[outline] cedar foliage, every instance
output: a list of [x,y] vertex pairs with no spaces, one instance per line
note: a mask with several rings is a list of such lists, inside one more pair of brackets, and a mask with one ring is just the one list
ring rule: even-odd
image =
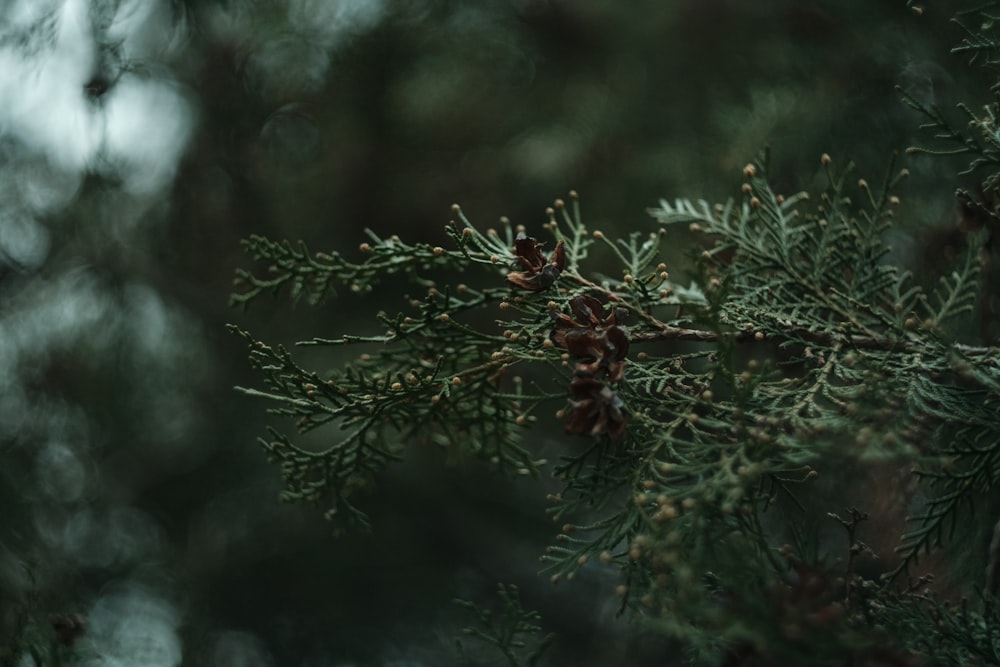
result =
[[[965,250],[946,274],[927,287],[891,262],[885,238],[901,206],[897,190],[908,173],[891,162],[885,177],[873,183],[826,155],[820,158],[826,183],[815,191],[782,196],[770,184],[766,152],[746,166],[740,195],[722,204],[680,198],[650,209],[651,228],[616,239],[586,225],[577,193],[555,201],[541,225],[529,230],[502,219],[499,229],[483,229],[455,206],[441,247],[369,232],[358,259],[252,235],[243,247],[264,272],[238,269],[234,304],[244,306],[269,292],[320,305],[342,288],[364,295],[386,280],[411,291],[399,313],[380,312],[372,335],[310,338],[302,346],[359,348],[358,357],[337,370],[306,368],[287,348],[269,345],[236,326],[264,386],[240,391],[270,400],[272,413],[292,419],[299,434],[322,430],[325,447],[309,449],[275,428],[260,441],[285,478],[284,501],[321,503],[338,527],[369,527],[357,490],[373,484],[409,443],[423,442],[482,459],[509,476],[553,475],[561,485],[548,511],[564,527],[542,558],[552,579],[571,578],[593,560],[620,571],[622,606],[662,632],[681,639],[691,662],[737,664],[994,664],[1000,661],[996,592],[1000,539],[989,547],[1000,467],[1000,350],[992,342],[989,269],[998,210],[996,102],[977,112],[964,105],[965,125],[903,93],[903,101],[924,116],[929,144],[907,151],[968,155],[978,188],[958,192],[966,229]],[[849,486],[866,469],[912,470],[917,490],[861,489],[880,516],[863,507],[846,509],[829,487]],[[991,8],[958,16],[968,36],[955,50],[992,66],[998,59]],[[659,256],[664,240],[679,236],[678,225],[705,238],[691,252],[692,281],[677,281]],[[562,421],[566,453],[553,463],[538,457],[532,434],[556,418]],[[901,536],[894,554],[877,552],[860,540],[873,519]],[[948,550],[954,539],[965,540],[965,559],[938,558],[929,571],[924,556]],[[847,540],[828,540],[826,527],[840,525]]]

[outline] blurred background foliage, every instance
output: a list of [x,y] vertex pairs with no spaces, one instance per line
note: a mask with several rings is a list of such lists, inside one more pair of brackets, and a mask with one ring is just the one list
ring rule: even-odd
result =
[[[726,198],[739,192],[742,165],[769,144],[778,185],[791,192],[816,180],[821,152],[857,161],[870,181],[880,178],[891,154],[915,142],[917,117],[899,102],[897,83],[925,103],[988,102],[986,88],[949,48],[961,37],[946,21],[953,8],[931,2],[919,18],[899,0],[687,0],[634,2],[533,0],[8,0],[0,4],[0,535],[0,644],[0,663],[13,660],[15,628],[28,624],[45,643],[49,613],[82,613],[88,628],[76,644],[86,665],[437,665],[453,661],[453,637],[464,622],[452,597],[489,601],[498,581],[521,583],[522,598],[558,636],[548,656],[551,664],[669,664],[677,649],[616,617],[612,573],[599,572],[553,589],[537,575],[537,557],[556,528],[544,521],[544,482],[503,483],[475,466],[444,467],[438,452],[413,452],[365,501],[376,531],[334,539],[319,514],[277,504],[280,481],[255,441],[268,421],[261,405],[231,391],[253,383],[242,346],[222,328],[230,320],[275,343],[364,329],[375,309],[396,309],[400,293],[391,287],[364,300],[347,294],[316,310],[279,303],[237,314],[226,306],[233,268],[245,264],[238,241],[252,233],[306,241],[315,250],[355,252],[364,228],[439,243],[453,201],[484,228],[503,214],[531,229],[544,223],[544,207],[572,187],[581,193],[589,224],[612,232],[653,227],[644,210],[662,197]],[[898,261],[919,272],[938,270],[954,225],[954,164],[907,156],[911,172],[893,241]],[[684,273],[686,232],[676,232],[667,262],[676,276]]]

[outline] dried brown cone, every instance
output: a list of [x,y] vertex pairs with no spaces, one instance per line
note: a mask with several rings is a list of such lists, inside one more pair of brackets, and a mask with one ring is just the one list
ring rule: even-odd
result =
[[575,373],[580,376],[597,377],[605,375],[611,383],[623,380],[625,359],[629,345],[628,337],[621,328],[614,326],[605,331],[599,332],[586,329],[574,329],[567,332],[564,340],[566,349],[571,356],[586,360],[578,362]]
[[607,313],[602,304],[595,298],[584,295],[578,295],[569,300],[569,305],[574,317],[561,312],[549,311],[556,327],[549,336],[557,346],[565,348],[565,337],[567,332],[576,329],[585,329],[602,330],[610,327],[623,325],[628,315],[628,310],[624,308],[609,308]]
[[625,360],[629,346],[629,340],[623,323],[628,311],[623,308],[609,308],[607,314],[601,303],[592,297],[580,295],[570,300],[569,305],[574,317],[560,312],[549,311],[556,327],[549,336],[554,344],[567,350],[571,356],[585,360],[578,363],[576,369],[577,375],[600,377],[605,373],[609,382],[620,382],[623,377]]
[[622,401],[613,390],[594,378],[578,376],[570,384],[572,412],[565,428],[566,434],[598,436],[605,433],[613,440],[620,440],[625,434],[625,420]]
[[562,240],[558,241],[554,250],[547,261],[541,250],[541,244],[531,237],[527,236],[523,233],[519,233],[515,241],[515,252],[518,264],[522,270],[509,272],[505,278],[511,287],[516,287],[530,291],[541,291],[553,285],[565,267],[565,246]]
[[579,294],[568,301],[572,315],[550,310],[555,326],[549,339],[578,360],[570,389],[572,410],[566,428],[566,433],[596,436],[606,434],[614,440],[620,440],[625,434],[625,421],[622,401],[614,391],[601,381],[614,383],[623,380],[625,359],[629,348],[629,340],[623,324],[628,311],[623,308],[605,308],[596,298]]

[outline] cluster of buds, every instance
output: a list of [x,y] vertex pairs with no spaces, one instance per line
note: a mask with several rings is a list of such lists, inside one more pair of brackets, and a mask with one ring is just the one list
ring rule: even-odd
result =
[[561,312],[550,311],[555,327],[550,336],[551,341],[577,359],[574,376],[570,384],[570,401],[572,412],[564,430],[570,434],[608,435],[616,441],[624,435],[625,423],[622,400],[605,382],[615,383],[623,380],[625,360],[630,342],[623,324],[628,312],[623,308],[609,307],[607,314],[601,303],[592,297],[579,295],[569,301],[572,316]]

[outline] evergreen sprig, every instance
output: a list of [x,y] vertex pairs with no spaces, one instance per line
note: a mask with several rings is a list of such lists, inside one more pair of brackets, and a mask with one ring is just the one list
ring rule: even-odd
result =
[[[529,667],[536,665],[556,637],[551,633],[544,634],[540,621],[540,614],[536,611],[524,609],[521,603],[519,589],[514,585],[499,584],[496,591],[501,606],[495,611],[482,608],[473,601],[457,599],[453,601],[475,618],[475,624],[463,628],[463,634],[498,651],[506,663],[512,667],[524,666]],[[467,656],[465,647],[460,640],[456,640],[456,646],[463,664],[482,664],[479,660],[474,662]]]
[[[988,172],[976,194],[958,192],[969,220],[966,249],[950,271],[929,289],[892,263],[885,238],[901,205],[896,191],[908,173],[891,165],[877,188],[823,154],[824,189],[783,196],[770,187],[766,154],[745,168],[742,195],[724,204],[679,199],[649,210],[659,229],[615,239],[584,225],[577,194],[548,208],[544,242],[502,217],[499,230],[480,231],[456,205],[446,230],[450,247],[415,244],[369,232],[359,261],[253,236],[244,246],[265,271],[238,270],[234,304],[245,306],[266,292],[320,304],[342,286],[362,295],[389,276],[413,289],[400,313],[378,313],[379,331],[371,335],[312,338],[300,346],[362,348],[360,355],[340,369],[316,372],[236,327],[267,387],[242,391],[271,400],[274,413],[292,418],[302,434],[322,427],[334,437],[306,448],[274,429],[262,443],[283,468],[286,500],[325,502],[330,516],[368,525],[351,495],[404,453],[405,443],[433,442],[452,454],[481,456],[507,475],[536,475],[548,468],[563,487],[550,496],[550,513],[563,527],[541,558],[553,580],[570,579],[594,560],[619,569],[621,605],[684,641],[691,659],[810,664],[904,660],[907,651],[984,664],[996,660],[995,612],[988,596],[981,612],[899,586],[926,553],[948,543],[973,510],[995,498],[1000,465],[1000,349],[968,342],[969,321],[989,318],[987,283],[992,232],[998,217],[997,176]],[[908,517],[897,521],[901,536],[895,561],[884,552],[881,581],[861,579],[854,568],[867,513],[853,508],[848,522],[828,506],[815,516],[817,478],[849,485],[844,466],[889,461],[914,468],[918,493],[895,495]],[[971,155],[967,173],[996,170],[1000,148],[994,105],[978,115],[960,106],[971,127],[955,129],[944,113],[904,94],[904,101],[921,113],[936,145],[907,152]],[[661,240],[679,224],[707,240],[693,255],[689,285],[673,282],[659,255]],[[837,519],[850,533],[846,569],[837,577],[830,552],[819,547],[817,522]],[[554,412],[566,435],[566,452],[549,465],[529,429]],[[495,630],[477,632],[511,658],[518,631],[535,631],[534,618],[514,613]],[[981,23],[956,50],[992,63],[988,8],[979,8]],[[500,588],[508,607],[519,611],[515,592]]]
[[[962,41],[952,49],[952,53],[968,55],[970,64],[978,63],[987,66],[992,66],[996,64],[1000,55],[1000,41],[991,31],[995,24],[1000,18],[1000,3],[992,1],[973,8],[958,12],[952,21],[965,33]],[[976,22],[975,27],[969,25],[970,17]]]
[[[567,305],[568,296],[557,291],[537,299],[502,286],[503,271],[519,261],[513,249],[515,229],[504,219],[501,232],[476,230],[456,206],[461,226],[453,222],[446,228],[455,246],[449,250],[424,244],[408,245],[395,236],[383,239],[372,233],[360,249],[368,258],[356,264],[335,253],[307,256],[285,244],[254,237],[245,245],[253,258],[268,264],[266,278],[241,270],[237,279],[247,288],[233,299],[244,306],[265,292],[278,293],[287,286],[295,299],[311,284],[308,300],[313,303],[340,281],[355,291],[367,291],[388,273],[399,273],[424,293],[406,298],[409,312],[377,315],[384,332],[375,335],[316,338],[300,343],[309,346],[363,346],[367,349],[342,370],[322,374],[302,368],[285,348],[269,346],[237,327],[230,327],[249,344],[251,364],[263,374],[267,391],[243,388],[244,393],[276,401],[273,413],[294,418],[301,433],[329,424],[344,434],[329,447],[309,452],[275,431],[263,443],[269,454],[280,462],[286,482],[285,501],[327,501],[331,518],[344,509],[350,522],[365,524],[365,517],[349,499],[353,489],[369,483],[373,475],[398,456],[396,442],[433,442],[459,454],[472,454],[489,460],[506,474],[535,475],[543,463],[522,445],[523,434],[541,404],[566,397],[555,381],[541,377],[526,383],[512,369],[534,363],[549,367],[549,375],[568,381],[569,373],[564,354],[548,338],[553,314]],[[594,239],[585,236],[582,224],[560,204],[561,217],[569,229],[564,237],[552,209],[549,223],[558,241],[569,241],[563,278],[590,285],[576,270]],[[480,285],[461,283],[439,289],[421,274],[442,264],[457,272],[478,269]],[[492,305],[502,317],[485,327],[479,310]]]
[[1000,663],[1000,612],[990,600],[978,600],[979,605],[964,597],[957,601],[946,601],[931,591],[933,578],[925,576],[901,591],[884,591],[867,584],[862,589],[862,595],[869,596],[865,614],[867,622],[880,627],[915,654],[931,656],[934,664],[949,665],[994,665]]
[[[553,579],[571,578],[593,558],[620,568],[622,605],[648,614],[705,650],[720,650],[711,636],[723,633],[725,650],[768,633],[777,642],[790,619],[734,624],[720,597],[745,610],[751,597],[775,605],[775,586],[803,566],[794,551],[782,551],[776,517],[801,521],[799,495],[836,460],[914,459],[931,495],[916,507],[900,546],[901,558],[888,575],[904,573],[923,553],[942,543],[965,502],[994,488],[1000,454],[996,416],[1000,407],[1000,355],[995,348],[960,345],[948,331],[974,308],[980,237],[972,237],[959,266],[929,293],[888,262],[883,237],[900,202],[893,191],[906,172],[893,172],[874,190],[863,179],[849,185],[850,166],[836,172],[824,155],[827,190],[818,194],[777,195],[768,183],[764,158],[746,168],[742,199],[717,206],[682,200],[649,211],[661,228],[615,240],[584,227],[576,196],[548,210],[553,252],[504,220],[502,231],[479,231],[458,209],[446,229],[454,247],[447,249],[370,236],[358,264],[336,255],[290,256],[287,245],[254,241],[255,258],[281,267],[282,284],[245,272],[240,304],[296,280],[310,274],[318,286],[338,281],[364,292],[388,272],[400,274],[423,294],[407,298],[408,311],[378,315],[379,334],[303,340],[309,346],[361,346],[366,350],[342,369],[319,373],[302,368],[283,348],[272,348],[241,330],[268,390],[242,390],[275,401],[274,412],[294,418],[301,432],[328,425],[341,433],[331,444],[311,452],[274,431],[264,445],[283,467],[287,500],[325,500],[334,514],[365,524],[350,495],[402,454],[402,443],[427,442],[488,459],[505,473],[536,475],[545,465],[526,429],[555,406],[569,436],[584,435],[551,469],[564,488],[551,496],[553,517],[565,524],[543,559]],[[658,255],[660,240],[675,223],[709,236],[690,289],[672,282]],[[466,282],[439,286],[423,274],[439,267],[463,274]],[[843,640],[857,632],[849,622],[815,627]],[[817,613],[839,599],[832,588],[805,606]],[[589,270],[598,249],[619,272]]]

